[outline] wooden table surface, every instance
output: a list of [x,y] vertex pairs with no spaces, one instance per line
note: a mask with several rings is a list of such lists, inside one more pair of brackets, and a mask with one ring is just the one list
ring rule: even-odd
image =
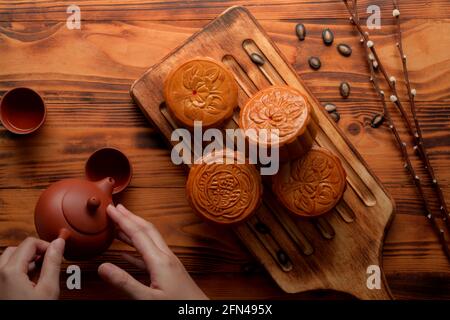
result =
[[[29,86],[42,93],[49,109],[46,123],[40,131],[31,136],[14,136],[0,126],[0,251],[35,233],[33,218],[34,205],[40,194],[51,183],[68,177],[82,177],[84,163],[91,152],[100,147],[115,146],[126,152],[134,165],[134,176],[130,186],[117,200],[155,224],[198,283],[211,298],[322,298],[347,298],[337,292],[317,292],[289,295],[281,291],[230,230],[202,223],[191,211],[184,197],[185,178],[181,168],[173,165],[161,137],[147,122],[128,94],[129,86],[149,67],[231,5],[244,4],[258,19],[319,100],[336,104],[341,114],[339,125],[396,200],[397,213],[383,247],[383,266],[394,297],[402,299],[421,299],[450,298],[450,267],[423,213],[423,209],[412,182],[406,172],[387,125],[375,130],[370,127],[370,118],[382,107],[370,85],[362,48],[341,1],[272,0],[228,1],[196,1],[80,0],[75,2],[81,9],[81,30],[66,29],[67,7],[74,2],[42,0],[34,1],[0,0],[0,94],[15,86]],[[450,204],[450,1],[400,0],[405,46],[413,87],[417,88],[417,105],[431,161],[443,186],[446,199]],[[95,260],[79,263],[82,269],[82,291],[62,290],[62,298],[117,298],[121,296],[104,285],[95,272],[102,261],[111,261],[128,270],[139,279],[145,280],[147,276],[122,260],[119,253],[130,248],[116,241],[109,251]],[[360,12],[364,17],[367,5],[376,4],[382,8],[382,29],[371,31],[387,69],[401,80],[401,64],[394,45],[391,0],[359,0]],[[340,57],[334,48],[322,45],[321,32],[327,26],[335,32],[335,43],[344,42],[353,46],[351,58]],[[295,24],[301,21],[306,25],[308,34],[305,41],[299,43],[294,32]],[[344,101],[339,95],[338,84],[345,80],[353,86],[351,96]],[[323,67],[318,71],[311,71],[306,60],[312,55],[320,56]],[[63,271],[62,285],[67,277]],[[395,121],[401,121],[395,111]]]

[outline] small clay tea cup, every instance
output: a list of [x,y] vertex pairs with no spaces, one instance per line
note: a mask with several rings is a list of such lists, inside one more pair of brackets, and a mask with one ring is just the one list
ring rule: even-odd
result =
[[88,180],[93,181],[98,181],[111,176],[114,180],[113,194],[116,194],[124,190],[130,183],[132,176],[132,166],[127,156],[122,152],[115,148],[108,147],[99,149],[92,154],[87,161],[85,167],[85,174]]
[[4,94],[0,102],[0,120],[6,129],[15,134],[28,134],[33,132],[40,128],[44,122],[46,117],[46,107],[44,102],[40,95],[35,91],[29,88],[19,87],[10,90]]

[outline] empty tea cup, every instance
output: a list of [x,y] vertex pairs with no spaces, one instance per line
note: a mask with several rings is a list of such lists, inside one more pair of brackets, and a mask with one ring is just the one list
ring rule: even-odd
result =
[[44,122],[46,117],[46,107],[44,102],[40,95],[35,91],[29,88],[19,87],[10,90],[3,95],[0,104],[0,120],[5,128],[11,132],[17,134],[28,134],[33,132],[40,128]]

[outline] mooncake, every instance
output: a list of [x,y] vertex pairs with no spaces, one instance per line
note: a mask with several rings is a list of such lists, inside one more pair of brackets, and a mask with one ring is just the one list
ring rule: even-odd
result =
[[229,120],[238,104],[238,88],[235,80],[232,74],[225,65],[210,58],[197,58],[185,62],[173,69],[166,78],[164,85],[164,96],[166,104],[170,114],[178,125],[192,130],[194,126],[194,121],[200,121],[203,128],[219,127]]
[[282,164],[279,171],[273,178],[272,188],[277,197],[284,206],[290,211],[298,216],[307,217],[314,217],[319,216],[333,209],[342,197],[346,186],[346,173],[342,166],[340,159],[327,149],[319,147],[313,147],[309,152],[302,157]]
[[193,165],[190,170],[186,186],[187,199],[193,210],[201,217],[209,221],[224,225],[228,225],[238,223],[243,221],[250,217],[256,210],[261,202],[262,188],[261,176],[253,164],[245,163],[240,164],[236,162],[238,157],[237,152],[230,151],[225,154],[223,163],[217,163],[217,159],[210,155],[205,157],[203,163],[199,164]]
[[277,146],[272,139],[266,143],[248,134],[249,143],[257,143],[278,148],[281,162],[297,158],[308,152],[312,145],[316,134],[315,123],[312,116],[312,109],[307,99],[297,90],[287,86],[272,86],[260,91],[251,98],[241,110],[239,124],[243,130],[252,129],[256,131],[257,137],[261,137],[262,129],[266,129],[275,134],[278,138]]

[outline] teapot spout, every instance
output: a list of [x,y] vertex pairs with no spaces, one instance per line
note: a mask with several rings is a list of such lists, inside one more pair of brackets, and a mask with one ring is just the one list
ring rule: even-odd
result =
[[104,192],[109,195],[112,195],[115,183],[115,181],[112,177],[108,177],[95,183],[97,184],[97,186]]
[[70,237],[71,233],[68,229],[64,228],[61,228],[58,234],[58,238],[62,238],[62,239],[66,240]]

